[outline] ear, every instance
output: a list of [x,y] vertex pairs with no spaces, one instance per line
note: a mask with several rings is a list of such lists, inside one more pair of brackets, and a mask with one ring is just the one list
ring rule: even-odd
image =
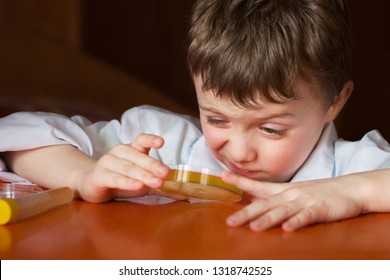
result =
[[349,79],[344,85],[342,89],[338,95],[334,98],[333,102],[329,108],[327,112],[328,123],[329,122],[334,121],[348,100],[350,96],[352,93],[354,86],[353,82]]

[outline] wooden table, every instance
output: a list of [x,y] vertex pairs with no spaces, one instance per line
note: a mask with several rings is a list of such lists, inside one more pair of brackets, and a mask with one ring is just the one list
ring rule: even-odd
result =
[[94,204],[76,200],[71,203],[18,223],[0,226],[0,259],[7,259],[184,259],[207,259],[211,260],[222,259],[348,259],[390,259],[390,214],[368,214],[360,217],[338,222],[314,225],[293,233],[287,233],[278,228],[260,233],[251,232],[248,227],[230,228],[225,224],[226,216],[243,206],[239,203],[204,203],[192,204],[185,202],[177,202],[161,205],[143,205],[130,202],[111,202],[103,204]]

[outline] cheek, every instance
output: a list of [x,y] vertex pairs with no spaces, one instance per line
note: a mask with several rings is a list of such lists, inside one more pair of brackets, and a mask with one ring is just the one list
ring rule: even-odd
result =
[[207,145],[213,154],[216,156],[219,149],[220,150],[221,149],[226,141],[224,134],[219,131],[216,130],[209,127],[203,127],[203,132]]
[[309,156],[315,146],[317,141],[317,137],[309,138],[299,137],[295,139],[290,139],[287,142],[278,144],[267,150],[263,150],[262,160],[263,158],[263,165],[265,162],[269,169],[268,172],[272,181],[277,181],[281,182],[290,180],[295,174],[306,160]]
[[310,150],[305,148],[301,146],[293,145],[290,146],[282,147],[276,151],[275,152],[273,158],[273,163],[274,166],[278,166],[281,170],[285,169],[289,172],[295,172],[302,164],[310,153]]
[[304,161],[304,157],[302,155],[302,150],[294,148],[290,148],[286,146],[280,146],[282,147],[275,146],[274,149],[269,149],[263,152],[261,156],[261,161],[265,172],[268,178],[262,178],[264,179],[277,182],[284,182],[289,180],[296,172]]

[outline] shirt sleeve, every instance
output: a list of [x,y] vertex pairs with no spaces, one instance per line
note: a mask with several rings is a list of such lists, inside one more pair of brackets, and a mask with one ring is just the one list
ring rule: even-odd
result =
[[335,144],[336,158],[336,176],[359,172],[389,168],[390,168],[390,145],[376,129],[366,134],[360,141],[350,142],[342,140],[338,140]]
[[192,145],[201,135],[197,119],[187,116],[176,114],[153,106],[143,106],[130,109],[123,114],[120,120],[104,121],[93,123],[81,116],[76,116],[69,118],[58,114],[38,112],[19,112],[0,119],[0,152],[24,150],[53,145],[70,144],[92,157],[98,158],[105,153],[115,145],[121,143],[131,143],[141,133],[150,133],[158,135],[165,139],[165,144],[163,148],[157,151],[152,150],[150,155],[169,164],[178,164],[187,156]]
[[37,112],[19,112],[0,119],[0,152],[11,151],[18,151],[53,145],[68,144],[74,145],[79,149],[90,155],[92,154],[92,147],[87,135],[81,126],[76,121],[61,115],[51,113]]

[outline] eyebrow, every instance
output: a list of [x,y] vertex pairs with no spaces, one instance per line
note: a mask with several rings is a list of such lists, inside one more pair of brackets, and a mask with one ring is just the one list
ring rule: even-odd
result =
[[[286,112],[288,113],[279,113],[264,117],[260,118],[262,119],[266,119],[281,118],[291,117],[295,115],[291,113]],[[198,107],[202,110],[217,114],[224,115],[224,114],[211,108],[206,107],[199,104],[198,103]]]
[[203,110],[215,113],[220,114],[220,112],[216,111],[212,108],[208,108],[203,106],[199,104],[198,103],[198,107],[202,110]]

